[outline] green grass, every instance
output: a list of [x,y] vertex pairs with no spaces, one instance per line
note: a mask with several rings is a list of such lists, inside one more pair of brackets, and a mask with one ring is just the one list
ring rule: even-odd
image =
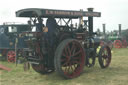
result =
[[73,79],[67,80],[64,79],[55,72],[52,73],[47,75],[41,75],[35,72],[32,68],[28,71],[24,71],[23,69],[23,65],[22,64],[18,64],[17,68],[16,65],[11,63],[3,62],[0,61],[0,63],[12,69],[10,72],[4,71],[5,70],[0,70],[0,85],[127,85],[128,83],[128,48],[123,48],[121,49],[113,49],[112,60],[110,67],[105,69],[101,69],[97,61],[96,64],[94,67],[90,68],[85,67],[85,68],[82,74],[78,77]]

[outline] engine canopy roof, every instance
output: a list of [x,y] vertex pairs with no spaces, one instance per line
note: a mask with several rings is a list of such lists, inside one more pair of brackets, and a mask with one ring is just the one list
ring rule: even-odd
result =
[[59,18],[72,18],[87,17],[101,17],[101,13],[100,12],[86,11],[80,11],[66,10],[60,10],[48,9],[34,8],[26,8],[28,9],[24,9],[16,11],[16,17],[42,17],[46,18],[50,17]]

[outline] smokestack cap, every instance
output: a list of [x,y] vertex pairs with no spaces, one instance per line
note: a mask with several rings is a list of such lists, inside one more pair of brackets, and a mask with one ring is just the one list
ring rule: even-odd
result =
[[88,8],[87,10],[91,12],[92,12],[94,8]]

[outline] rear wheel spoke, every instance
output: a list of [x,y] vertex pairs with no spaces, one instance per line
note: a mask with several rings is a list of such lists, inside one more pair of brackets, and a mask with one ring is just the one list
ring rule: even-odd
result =
[[81,50],[78,51],[71,56],[76,56],[81,53]]

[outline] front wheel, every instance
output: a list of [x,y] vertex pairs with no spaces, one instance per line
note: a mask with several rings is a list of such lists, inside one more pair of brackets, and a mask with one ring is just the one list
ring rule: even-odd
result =
[[101,68],[106,68],[110,65],[111,61],[111,51],[109,47],[110,46],[105,45],[101,47],[98,58],[99,63]]
[[65,40],[59,44],[59,45],[56,50],[55,55],[54,61],[55,67],[55,68],[57,72],[58,73],[65,78],[69,79],[74,78],[80,75],[84,68],[85,62],[85,52],[81,45],[77,40],[73,39],[67,39]]

